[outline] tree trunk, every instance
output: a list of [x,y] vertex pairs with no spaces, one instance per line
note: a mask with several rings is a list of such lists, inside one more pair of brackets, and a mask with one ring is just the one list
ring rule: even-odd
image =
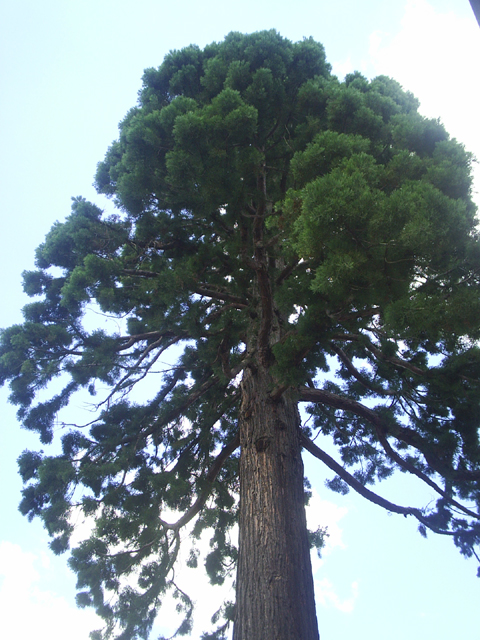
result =
[[470,3],[475,16],[480,27],[480,0],[470,0]]
[[240,473],[239,555],[236,588],[236,612],[233,635],[234,640],[319,640],[315,606],[312,571],[306,524],[304,501],[303,468],[299,438],[299,416],[296,402],[286,394],[277,403],[269,398],[272,380],[266,370],[246,370],[242,384],[243,398],[239,423],[241,448]]

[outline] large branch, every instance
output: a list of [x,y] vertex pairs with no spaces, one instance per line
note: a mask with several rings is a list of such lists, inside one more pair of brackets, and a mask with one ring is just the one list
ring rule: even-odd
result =
[[[198,287],[196,287],[191,291],[199,295],[229,302],[237,303],[239,308],[243,308],[247,306],[247,301],[241,297],[232,295],[214,286],[213,288],[207,283],[198,283]],[[157,278],[161,274],[155,272],[137,269],[124,269],[121,273],[132,276],[136,276],[146,278]]]
[[344,334],[334,334],[331,338],[341,341],[349,341],[362,342],[367,350],[374,354],[377,358],[385,362],[392,364],[396,367],[410,371],[418,376],[425,377],[426,371],[398,357],[390,357],[385,354],[376,346],[373,343],[365,334],[354,334],[346,333]]
[[[153,331],[144,333],[127,336],[122,336],[117,339],[120,344],[117,348],[118,351],[124,350],[128,349],[138,342],[144,341],[155,338],[157,340],[161,338],[168,337],[173,337],[176,335],[171,331]],[[189,337],[185,334],[183,334],[177,338],[181,339],[183,337]]]
[[366,388],[380,395],[396,396],[396,392],[394,391],[386,390],[378,386],[371,384],[369,380],[362,375],[354,365],[343,350],[335,344],[331,343],[331,349],[335,352],[350,374],[354,377]]
[[281,285],[285,279],[287,279],[299,264],[301,259],[295,258],[292,262],[285,267],[278,276],[275,282],[277,286]]
[[193,504],[178,521],[172,524],[160,520],[161,524],[167,529],[178,530],[190,522],[199,512],[203,507],[209,496],[213,487],[214,482],[224,463],[237,448],[240,444],[239,434],[237,434],[233,440],[224,447],[215,460],[204,479],[205,483],[205,487],[197,499]]
[[405,516],[412,515],[425,526],[437,533],[445,535],[454,535],[453,531],[441,529],[432,525],[426,517],[422,513],[420,509],[411,507],[403,507],[395,504],[385,499],[368,489],[325,452],[316,445],[301,432],[300,439],[302,446],[332,470],[344,481],[352,488],[361,495],[373,503],[378,505],[390,512],[401,514]]
[[[470,516],[480,520],[480,515],[470,510],[456,501],[450,496],[429,477],[413,465],[404,460],[391,446],[388,442],[386,434],[392,431],[392,426],[387,427],[381,417],[374,411],[354,400],[346,398],[325,390],[313,388],[303,387],[299,389],[300,400],[316,403],[322,403],[334,408],[353,413],[366,419],[373,425],[379,441],[388,456],[401,467],[418,477],[446,500],[450,504]],[[455,477],[456,472],[451,469],[442,468],[439,458],[428,452],[428,446],[418,434],[411,430],[403,427],[398,427],[391,435],[415,448],[422,453],[430,466],[440,475],[444,475],[446,471]],[[407,441],[406,436],[409,436]]]
[[383,429],[384,425],[383,420],[372,410],[356,401],[322,389],[306,387],[300,387],[299,392],[300,400],[315,403],[322,403],[337,409],[352,412],[365,418],[375,426]]
[[209,288],[208,289],[209,285],[204,283],[199,283],[199,285],[194,288],[193,292],[199,295],[235,304],[237,308],[245,308],[249,305],[246,300],[238,296],[233,295],[226,292]]
[[[211,388],[219,382],[219,376],[210,376],[206,381],[187,395],[184,401],[180,406],[175,408],[168,412],[166,416],[161,420],[155,420],[152,425],[144,431],[141,435],[145,438],[155,433],[159,429],[175,420],[180,416],[193,404]],[[117,445],[127,445],[138,439],[139,434],[135,434],[124,438]],[[162,396],[160,403],[173,388],[177,381],[174,376],[175,383],[167,386]]]
[[136,269],[123,269],[122,272],[124,275],[140,277],[147,278],[155,278],[159,277],[160,273],[146,270]]

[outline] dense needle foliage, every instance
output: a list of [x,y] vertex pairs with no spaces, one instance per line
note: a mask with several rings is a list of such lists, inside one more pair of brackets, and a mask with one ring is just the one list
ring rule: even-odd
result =
[[[269,393],[275,399],[292,390],[314,418],[302,433],[302,445],[337,474],[329,486],[343,493],[351,487],[390,511],[415,516],[423,533],[428,529],[451,536],[464,555],[471,557],[480,541],[480,348],[480,250],[471,195],[470,156],[437,122],[419,116],[416,99],[387,76],[368,81],[356,72],[341,82],[331,74],[321,45],[310,39],[293,44],[272,31],[248,35],[234,34],[201,50],[194,46],[170,53],[159,68],[146,70],[138,103],[120,124],[120,133],[96,171],[97,191],[112,198],[119,212],[109,216],[81,197],[74,199],[70,216],[52,227],[36,256],[37,271],[24,273],[24,290],[36,300],[24,308],[25,322],[1,332],[0,381],[10,380],[12,400],[25,427],[37,431],[44,445],[61,436],[61,450],[55,454],[25,452],[18,461],[25,486],[21,508],[24,515],[42,517],[56,553],[65,551],[80,510],[94,525],[90,537],[71,551],[71,565],[78,575],[79,606],[94,606],[108,625],[97,637],[147,638],[165,592],[176,589],[172,575],[183,527],[190,526],[192,540],[208,528],[212,542],[205,566],[212,582],[221,584],[238,553],[229,538],[238,511],[238,416],[242,397],[241,374],[262,355],[275,382]],[[437,502],[424,510],[389,503],[366,487],[389,476],[396,469],[419,477],[437,493]],[[62,411],[81,390],[89,391],[94,412],[87,424],[65,424]],[[309,439],[318,432],[331,437],[339,452],[336,461]],[[180,633],[191,629],[189,596],[177,592],[187,614]],[[118,319],[101,330],[92,310]]]

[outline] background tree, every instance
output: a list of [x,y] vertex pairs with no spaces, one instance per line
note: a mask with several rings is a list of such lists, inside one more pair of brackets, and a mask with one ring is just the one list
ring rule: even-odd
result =
[[[120,135],[97,170],[96,188],[114,199],[119,214],[108,216],[81,198],[74,199],[70,217],[54,226],[37,252],[37,271],[25,273],[25,292],[38,299],[24,308],[25,323],[2,331],[0,380],[9,380],[21,421],[49,444],[64,408],[82,388],[95,397],[97,414],[87,425],[64,425],[60,453],[25,452],[18,461],[25,486],[21,509],[28,517],[41,516],[57,553],[67,550],[77,510],[95,522],[91,536],[72,550],[70,564],[78,574],[79,606],[94,606],[108,626],[94,637],[147,638],[164,593],[173,588],[186,611],[180,634],[191,630],[191,601],[175,584],[173,568],[180,548],[180,531],[190,524],[193,546],[204,530],[211,530],[211,550],[205,564],[212,583],[221,584],[233,563],[237,563],[236,604],[223,607],[226,624],[234,617],[234,639],[318,639],[309,548],[322,542],[322,532],[306,532],[302,446],[337,473],[330,486],[343,493],[350,487],[388,510],[417,518],[422,534],[428,529],[451,536],[464,555],[472,556],[480,539],[479,352],[479,247],[470,192],[470,155],[436,122],[419,117],[416,100],[392,80],[381,76],[370,82],[354,73],[341,82],[330,75],[321,45],[311,40],[293,44],[272,31],[250,35],[230,34],[222,43],[170,53],[158,70],[146,70],[138,104],[120,124]],[[397,469],[417,476],[439,495],[436,504],[422,509],[392,504],[367,487]],[[109,334],[92,321],[92,309],[119,319]],[[316,433],[332,437],[340,462],[312,441]],[[307,402],[312,426],[301,426],[298,404]],[[239,522],[239,550],[230,542],[229,531]],[[194,567],[198,558],[194,545],[189,562]],[[211,637],[225,637],[223,626]]]

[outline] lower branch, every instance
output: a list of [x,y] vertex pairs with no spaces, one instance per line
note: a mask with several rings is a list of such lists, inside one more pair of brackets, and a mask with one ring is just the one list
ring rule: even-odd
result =
[[453,536],[455,532],[438,528],[431,524],[418,508],[399,506],[385,499],[368,489],[338,463],[302,433],[301,432],[300,437],[302,446],[318,459],[320,460],[358,493],[370,501],[382,507],[390,512],[401,514],[405,516],[412,515],[425,526],[436,533]]
[[159,520],[164,528],[177,531],[191,521],[203,507],[210,494],[213,484],[225,461],[240,445],[240,439],[238,433],[233,440],[224,447],[213,463],[205,478],[206,486],[192,506],[186,512],[176,523],[172,524]]
[[[462,471],[460,472],[447,466],[441,462],[441,452],[437,448],[438,454],[428,450],[428,446],[420,435],[407,427],[397,426],[392,432],[392,424],[387,430],[381,417],[373,410],[352,399],[344,397],[322,389],[302,387],[299,390],[300,400],[316,403],[323,403],[331,407],[352,413],[369,421],[374,427],[382,445],[386,451],[387,455],[390,455],[389,446],[385,447],[385,435],[390,431],[389,435],[403,442],[419,451],[433,470],[443,477],[450,477],[454,480],[468,479],[475,480],[480,477],[480,473]],[[408,470],[418,476],[452,504],[452,500],[443,490],[424,474],[417,470],[413,471],[409,466]],[[405,468],[405,464],[401,464],[394,455],[393,460]],[[465,508],[458,504],[454,504],[466,513]],[[479,518],[478,513],[475,517]]]

